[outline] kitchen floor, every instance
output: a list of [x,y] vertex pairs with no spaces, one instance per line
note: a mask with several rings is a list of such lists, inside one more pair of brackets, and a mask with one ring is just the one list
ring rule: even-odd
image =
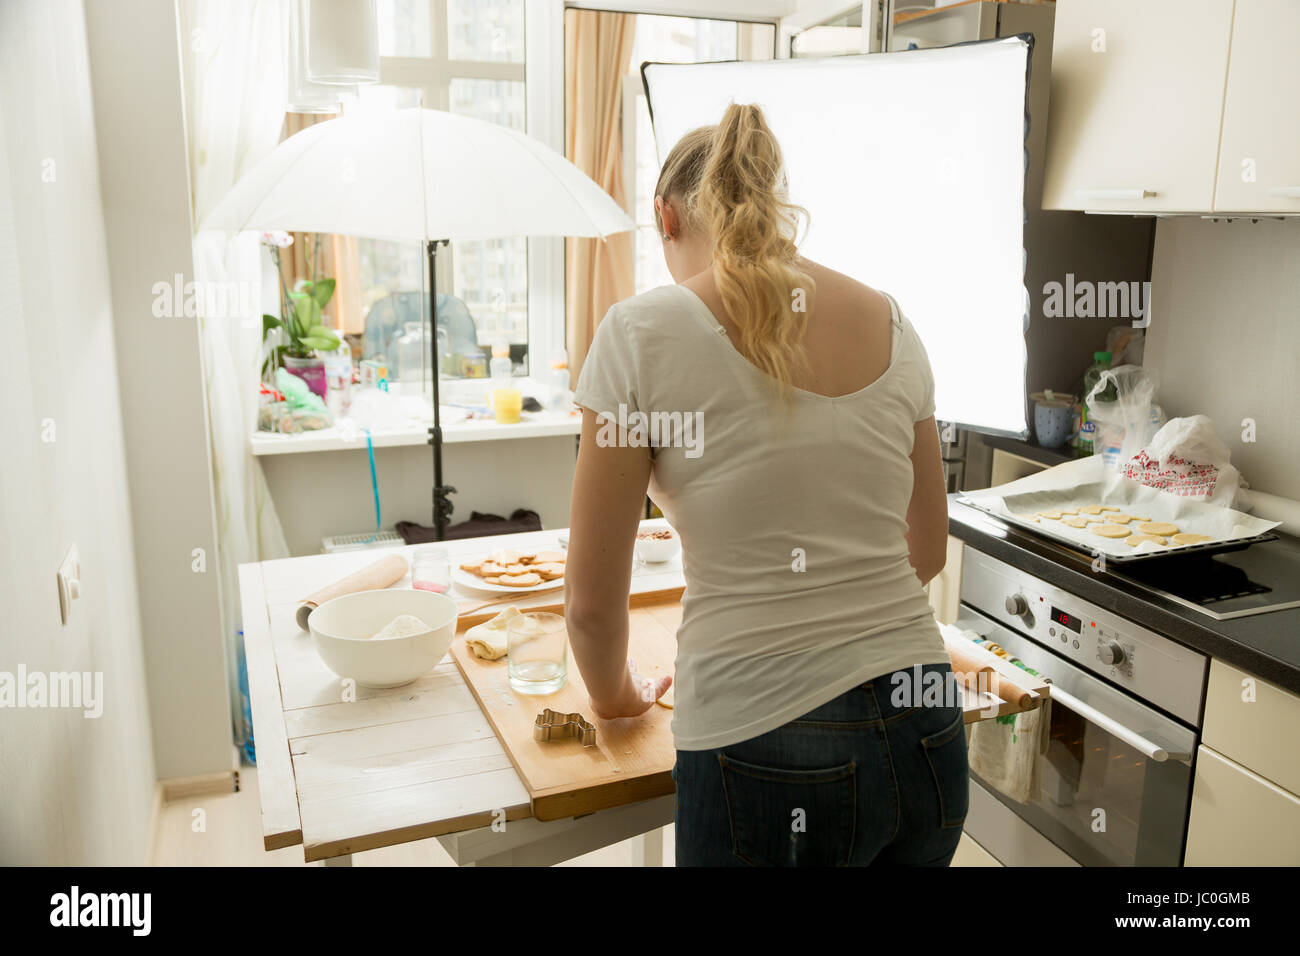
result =
[[[167,803],[162,808],[153,863],[160,866],[319,866],[323,863],[305,864],[300,845],[269,852],[262,850],[256,768],[246,767],[240,769],[241,790],[237,793],[196,796]],[[455,866],[454,862],[435,838],[354,854],[353,866]],[[632,866],[634,841],[625,841],[566,861],[560,866]],[[998,866],[997,862],[979,846],[964,836],[953,866]],[[671,866],[675,860],[671,826],[664,828],[664,865]]]

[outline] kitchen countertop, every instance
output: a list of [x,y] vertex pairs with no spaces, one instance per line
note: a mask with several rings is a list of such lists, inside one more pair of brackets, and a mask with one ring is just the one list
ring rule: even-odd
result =
[[[970,546],[1163,635],[1300,696],[1300,607],[1221,621],[1152,594],[1113,574],[1093,571],[1090,556],[1015,527],[959,502],[960,493],[948,496],[949,532]],[[1293,546],[1300,547],[1300,538],[1278,535]]]

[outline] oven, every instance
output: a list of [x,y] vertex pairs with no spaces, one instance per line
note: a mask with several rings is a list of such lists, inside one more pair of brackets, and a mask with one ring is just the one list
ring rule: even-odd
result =
[[1052,683],[1050,723],[1034,761],[1035,784],[1026,800],[1002,792],[972,771],[970,809],[964,831],[1007,866],[1178,866],[1182,859],[1209,658],[968,546],[963,556],[960,613],[955,625],[989,639]]

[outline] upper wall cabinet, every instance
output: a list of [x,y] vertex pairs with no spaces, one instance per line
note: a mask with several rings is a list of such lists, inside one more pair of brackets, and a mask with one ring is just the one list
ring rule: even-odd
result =
[[[1219,137],[1233,19],[1233,0],[1057,0],[1043,206],[1048,209],[1154,213],[1210,211],[1213,207]],[[1261,117],[1267,107],[1256,103],[1252,114]]]
[[1237,0],[1233,23],[1214,212],[1300,213],[1300,49],[1300,0]]

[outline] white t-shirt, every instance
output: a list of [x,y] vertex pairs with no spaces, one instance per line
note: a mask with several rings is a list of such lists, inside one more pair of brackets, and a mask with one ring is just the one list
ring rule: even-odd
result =
[[616,304],[599,324],[574,396],[578,404],[622,426],[631,439],[652,438],[651,496],[681,537],[686,584],[675,671],[674,739],[678,750],[699,750],[727,746],[780,727],[864,681],[913,665],[949,661],[927,599],[908,558],[906,514],[912,492],[914,423],[933,415],[933,378],[926,353],[916,333],[890,298],[893,322],[890,366],[879,379],[855,393],[831,398],[795,388],[790,407],[777,398],[772,379],[738,353],[703,300],[683,286],[664,286]]

